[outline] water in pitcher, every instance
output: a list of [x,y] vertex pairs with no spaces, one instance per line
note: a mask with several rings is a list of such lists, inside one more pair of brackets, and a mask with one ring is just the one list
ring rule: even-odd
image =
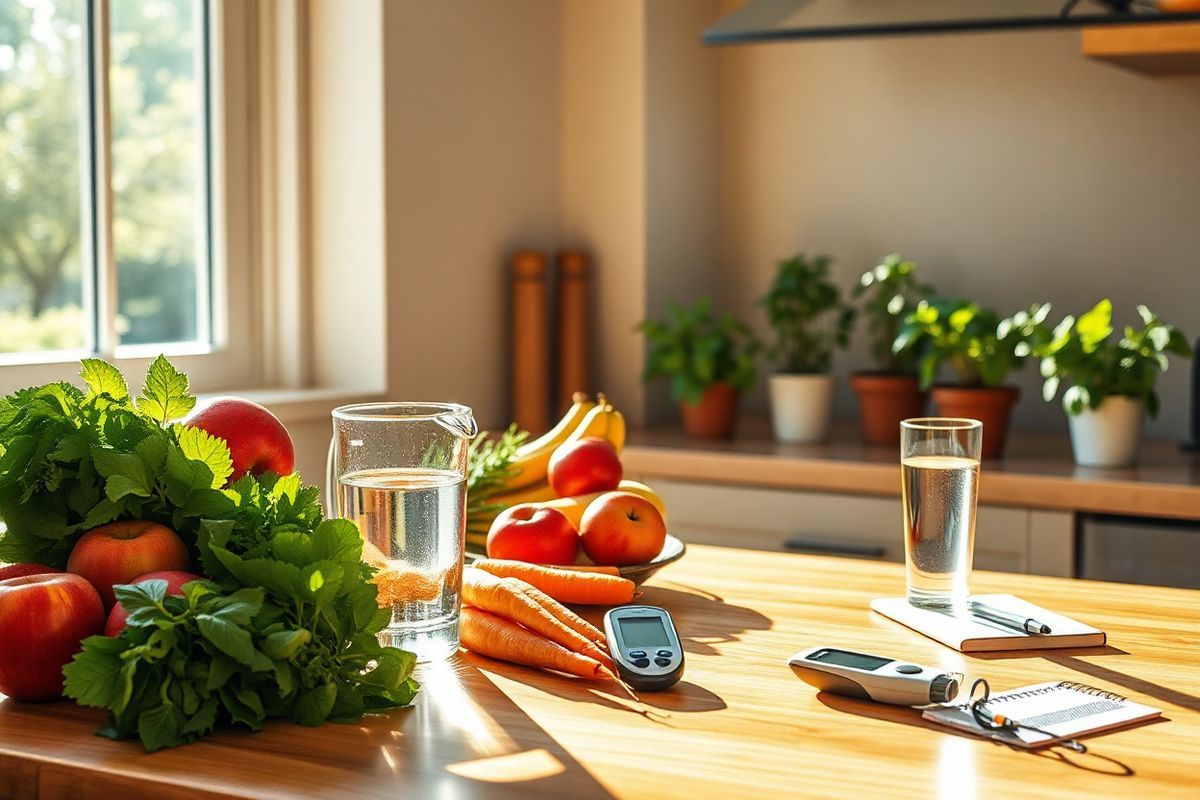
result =
[[959,456],[921,455],[902,459],[902,492],[909,601],[914,605],[943,608],[964,605],[968,597],[975,528],[976,501],[979,473],[979,461]]
[[341,515],[355,521],[363,535],[366,560],[382,564],[376,579],[381,605],[391,604],[392,614],[390,625],[381,635],[381,642],[416,652],[420,660],[439,658],[458,649],[458,628],[465,528],[466,482],[458,472],[415,468],[385,468],[353,471],[338,479],[338,510]]

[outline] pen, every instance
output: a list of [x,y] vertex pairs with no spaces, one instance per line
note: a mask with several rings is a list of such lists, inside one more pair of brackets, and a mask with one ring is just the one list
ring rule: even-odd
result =
[[1045,624],[1033,618],[1027,618],[987,606],[976,601],[970,601],[968,607],[971,614],[978,617],[1013,629],[1024,633],[1045,635],[1051,633],[1051,628]]

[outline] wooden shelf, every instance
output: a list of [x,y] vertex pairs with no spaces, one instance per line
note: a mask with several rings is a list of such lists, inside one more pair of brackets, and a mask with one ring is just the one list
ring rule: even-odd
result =
[[1151,74],[1175,74],[1200,72],[1200,22],[1179,22],[1167,24],[1142,24],[1085,28],[1082,33],[1082,52],[1087,57],[1106,61],[1125,68]]
[[[774,441],[765,418],[742,419],[736,439],[720,442],[687,439],[677,427],[669,426],[632,431],[622,458],[627,474],[668,478],[693,482],[895,497],[900,491],[897,448],[864,446],[854,424],[838,423],[828,443],[794,446]],[[1074,465],[1066,435],[1017,432],[1011,435],[1005,458],[984,462],[979,501],[987,504],[1050,510],[1200,520],[1200,455],[1182,453],[1176,443],[1152,439],[1142,443],[1140,463],[1134,468],[1113,470],[1091,469]]]

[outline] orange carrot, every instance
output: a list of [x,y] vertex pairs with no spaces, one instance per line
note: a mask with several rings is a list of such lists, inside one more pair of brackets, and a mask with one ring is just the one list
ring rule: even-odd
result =
[[635,587],[633,582],[625,578],[594,572],[580,572],[513,561],[482,559],[472,565],[500,577],[512,577],[522,580],[539,589],[559,602],[604,605],[619,605],[632,601]]
[[596,573],[614,576],[620,576],[620,571],[618,567],[612,566],[590,565],[573,564],[553,567],[556,569],[572,572]]
[[597,661],[561,646],[530,631],[511,621],[477,608],[464,606],[461,613],[460,636],[462,644],[468,650],[496,659],[536,667],[555,670],[590,679],[615,679],[611,672]]
[[568,649],[595,660],[609,669],[613,668],[611,657],[599,648],[596,643],[563,623],[540,604],[521,590],[520,582],[509,582],[481,570],[465,569],[463,580],[463,602],[520,624],[534,632]]
[[540,590],[526,582],[513,578],[504,578],[503,580],[529,596],[563,624],[579,633],[599,646],[607,648],[607,641],[604,635],[598,628]]

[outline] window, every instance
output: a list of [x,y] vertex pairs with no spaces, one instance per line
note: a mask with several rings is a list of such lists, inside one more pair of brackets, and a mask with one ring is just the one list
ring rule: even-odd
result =
[[[254,288],[248,269],[250,245],[225,242],[224,205],[211,188],[245,197],[249,188],[237,184],[236,169],[247,183],[245,160],[249,126],[245,113],[222,114],[222,104],[244,102],[246,93],[230,99],[226,84],[248,84],[251,58],[246,52],[224,53],[223,37],[245,21],[220,13],[227,4],[237,18],[241,5],[204,0],[1,0],[0,5],[0,365],[70,362],[89,352],[132,361],[164,351],[170,355],[220,353],[230,340],[253,341],[246,300]],[[228,385],[240,385],[253,374],[253,357],[241,352],[235,369],[209,369]],[[46,378],[49,373],[22,365],[20,379],[3,377],[0,390]],[[238,276],[224,275],[230,249],[237,250]],[[237,321],[231,319],[228,298],[238,296]],[[230,65],[218,61],[230,55],[237,73],[224,81]],[[229,168],[229,147],[241,161]]]

